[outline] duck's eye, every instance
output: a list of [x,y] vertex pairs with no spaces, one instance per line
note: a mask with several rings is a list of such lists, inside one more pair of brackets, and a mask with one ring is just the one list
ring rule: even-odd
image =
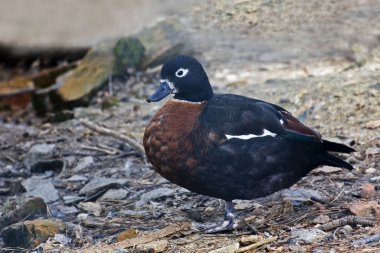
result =
[[181,68],[179,69],[175,72],[175,74],[176,76],[180,78],[181,78],[187,75],[189,71],[188,69]]

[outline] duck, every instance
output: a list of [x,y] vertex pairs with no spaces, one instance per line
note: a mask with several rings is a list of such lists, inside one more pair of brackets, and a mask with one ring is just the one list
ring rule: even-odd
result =
[[315,168],[325,165],[353,170],[353,166],[330,152],[351,153],[354,149],[345,145],[323,139],[319,132],[303,123],[281,106],[261,100],[233,94],[218,94],[214,93],[208,77],[201,63],[195,58],[185,55],[178,55],[168,60],[162,67],[160,84],[156,91],[147,98],[147,102],[157,102],[169,96],[172,96],[153,116],[144,133],[143,144],[147,158],[156,172],[171,182],[192,192],[224,200],[225,204],[224,218],[222,222],[200,228],[206,233],[214,233],[236,229],[237,225],[233,199],[250,200],[266,196],[291,186]]

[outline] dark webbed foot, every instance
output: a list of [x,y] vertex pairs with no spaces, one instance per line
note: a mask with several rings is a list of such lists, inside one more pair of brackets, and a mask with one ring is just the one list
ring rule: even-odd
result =
[[214,233],[231,230],[235,229],[238,225],[235,219],[235,210],[232,201],[225,201],[225,218],[223,222],[219,224],[205,225],[207,224],[194,224],[193,222],[193,227],[196,231],[197,230],[201,231],[205,233]]

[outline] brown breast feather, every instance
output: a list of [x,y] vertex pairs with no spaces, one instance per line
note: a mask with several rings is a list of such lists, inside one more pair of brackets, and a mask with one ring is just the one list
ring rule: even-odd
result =
[[198,117],[207,103],[192,103],[175,100],[169,100],[155,115],[146,129],[144,136],[143,142],[147,157],[156,171],[166,178],[180,185],[184,184],[183,180],[186,178],[182,173],[186,173],[184,169],[194,168],[197,164],[197,160],[192,156],[193,150],[193,144],[189,136],[197,126],[198,122]]

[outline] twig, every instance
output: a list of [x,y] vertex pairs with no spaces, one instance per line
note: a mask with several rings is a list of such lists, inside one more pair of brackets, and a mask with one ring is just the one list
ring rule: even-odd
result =
[[249,250],[255,249],[259,247],[270,243],[277,240],[277,236],[273,237],[271,237],[256,243],[250,245],[245,247],[240,248],[236,251],[234,252],[238,253],[245,252]]
[[109,149],[108,146],[106,149],[104,146],[104,148],[92,146],[84,145],[86,144],[82,144],[79,146],[83,149],[91,150],[93,151],[97,151],[105,153],[109,155],[115,155],[119,152],[118,151]]
[[344,190],[344,188],[342,188],[342,189],[339,193],[330,203],[330,204],[336,201],[342,194]]
[[375,222],[360,217],[352,216],[348,216],[337,220],[335,220],[320,226],[319,229],[323,230],[324,231],[329,231],[335,229],[335,228],[347,225],[355,225],[372,226],[376,223]]
[[129,136],[122,134],[107,128],[103,127],[100,126],[86,119],[80,119],[79,121],[85,126],[89,128],[90,129],[102,134],[111,136],[115,138],[123,141],[127,143],[137,151],[143,155],[145,154],[144,147],[143,149],[142,145],[135,140]]
[[380,233],[377,233],[377,234],[364,238],[357,240],[353,241],[352,244],[356,246],[368,244],[380,241]]

